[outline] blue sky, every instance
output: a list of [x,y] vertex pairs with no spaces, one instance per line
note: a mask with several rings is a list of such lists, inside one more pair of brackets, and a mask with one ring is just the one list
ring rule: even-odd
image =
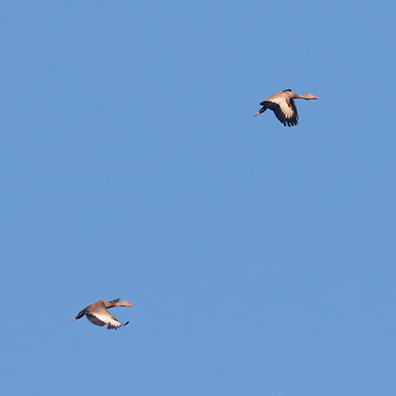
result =
[[[168,1],[2,2],[0,16],[1,80],[0,103],[0,135],[1,285],[3,308],[0,378],[2,391],[8,395],[107,395],[113,393],[142,396],[254,395],[271,396],[395,395],[395,367],[395,208],[396,122],[394,116],[396,7],[394,1],[272,1]],[[281,89],[317,95],[318,101],[298,101],[300,125],[285,129],[270,111],[255,118],[260,102]],[[85,319],[69,322],[82,308],[95,301],[119,297],[134,303],[133,308],[115,308],[112,313],[128,326],[116,332],[94,326]]]

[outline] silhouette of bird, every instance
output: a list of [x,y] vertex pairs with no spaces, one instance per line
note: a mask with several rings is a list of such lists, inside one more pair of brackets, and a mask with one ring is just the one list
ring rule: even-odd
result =
[[119,327],[127,325],[129,322],[124,323],[124,324],[117,320],[107,309],[113,307],[120,306],[124,307],[133,306],[133,304],[128,302],[124,300],[120,301],[120,298],[111,301],[101,300],[88,306],[78,313],[71,321],[74,321],[83,317],[86,316],[89,321],[94,324],[102,327],[108,323],[107,329],[118,329]]
[[286,126],[293,126],[297,125],[299,119],[296,105],[293,99],[304,99],[309,100],[318,98],[313,95],[309,93],[302,95],[298,95],[290,90],[292,89],[288,89],[279,92],[273,95],[259,104],[263,107],[253,116],[256,116],[262,113],[266,110],[269,109],[273,111],[278,120]]

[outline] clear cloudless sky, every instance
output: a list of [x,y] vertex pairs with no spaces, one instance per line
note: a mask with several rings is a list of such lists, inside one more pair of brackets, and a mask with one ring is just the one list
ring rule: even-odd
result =
[[[395,224],[396,216],[396,119],[395,114],[396,4],[393,0],[275,1],[176,0],[116,1],[14,1],[0,5],[0,139],[1,287],[2,305],[0,377],[1,393],[8,396],[98,395],[175,396],[364,396],[396,394]],[[309,92],[320,98],[316,101],[297,101],[301,124],[290,129],[281,125],[271,111],[254,118],[261,101],[278,91],[290,88],[300,94]],[[90,303],[120,297],[134,303],[133,308],[113,308],[112,314],[129,325],[116,331],[94,326],[84,318],[71,324],[69,320]]]

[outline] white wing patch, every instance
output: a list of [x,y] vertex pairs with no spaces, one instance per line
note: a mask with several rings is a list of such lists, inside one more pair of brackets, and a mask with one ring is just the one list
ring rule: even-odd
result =
[[293,117],[295,112],[288,102],[283,98],[275,98],[270,100],[273,101],[271,102],[278,104],[280,108],[286,119],[289,119]]
[[121,322],[120,322],[113,316],[108,312],[105,312],[97,311],[92,314],[101,321],[105,323],[108,323],[111,327],[112,328],[117,328],[123,325],[122,324]]

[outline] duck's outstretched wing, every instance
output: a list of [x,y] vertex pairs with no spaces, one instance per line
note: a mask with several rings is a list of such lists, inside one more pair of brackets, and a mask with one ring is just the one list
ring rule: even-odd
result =
[[107,328],[110,329],[116,329],[129,323],[130,322],[128,322],[124,324],[119,321],[112,315],[110,313],[107,309],[103,308],[101,308],[97,310],[96,311],[86,315],[89,321],[94,324],[102,327],[108,324]]
[[278,120],[286,126],[293,126],[298,124],[299,119],[297,109],[295,103],[293,99],[273,98],[274,99],[264,101],[260,103],[265,109],[271,109],[275,114]]

